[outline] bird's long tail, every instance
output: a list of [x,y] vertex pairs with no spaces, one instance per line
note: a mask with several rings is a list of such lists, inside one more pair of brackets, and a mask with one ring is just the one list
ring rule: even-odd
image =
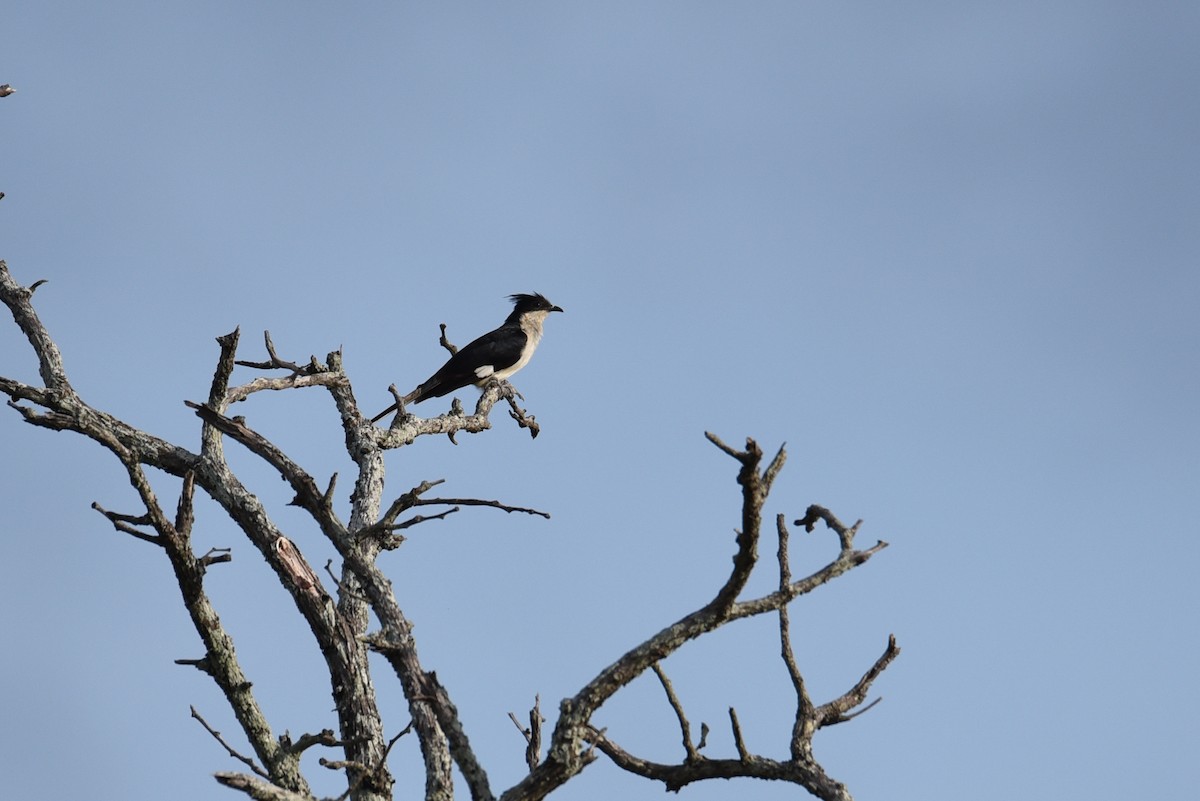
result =
[[398,410],[399,404],[394,403],[382,412],[372,418],[370,422],[375,423],[394,411]]
[[419,402],[427,397],[422,392],[424,386],[419,386],[411,392],[404,396],[398,403],[394,403],[386,409],[371,419],[371,423],[375,423],[393,412],[400,410],[404,405]]

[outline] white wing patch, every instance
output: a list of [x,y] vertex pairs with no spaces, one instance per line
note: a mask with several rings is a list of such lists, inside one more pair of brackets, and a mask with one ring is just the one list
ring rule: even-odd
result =
[[492,375],[495,371],[494,366],[490,364],[479,366],[473,371],[477,379],[483,379]]

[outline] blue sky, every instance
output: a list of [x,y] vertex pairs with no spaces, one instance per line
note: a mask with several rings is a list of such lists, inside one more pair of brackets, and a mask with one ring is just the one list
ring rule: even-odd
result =
[[[509,292],[541,291],[561,306],[533,363],[515,381],[544,430],[536,441],[502,420],[483,436],[420,443],[389,456],[389,491],[445,477],[445,495],[491,497],[552,512],[551,521],[469,511],[421,527],[384,562],[415,625],[423,660],[448,684],[497,789],[521,777],[523,744],[507,717],[540,696],[549,710],[632,644],[708,600],[727,571],[738,514],[735,464],[702,439],[704,430],[791,453],[766,510],[793,518],[818,502],[892,545],[867,565],[792,608],[798,658],[819,701],[846,690],[896,633],[904,653],[874,687],[886,700],[861,718],[817,735],[817,756],[863,799],[1131,798],[1191,799],[1199,697],[1194,683],[1197,537],[1200,244],[1199,9],[1187,3],[773,3],[239,4],[21,2],[7,9],[0,37],[0,79],[19,91],[0,102],[0,253],[20,282],[48,279],[35,298],[85,399],[147,430],[194,448],[198,426],[182,401],[204,397],[217,352],[213,337],[242,326],[244,358],[258,358],[264,328],[288,359],[341,348],[360,403],[373,413],[439,366],[438,322],[459,345],[501,321]],[[136,511],[117,462],[79,437],[31,429],[10,411],[0,420],[2,529],[1,787],[11,797],[125,799],[230,797],[209,774],[238,768],[188,715],[189,703],[231,738],[237,728],[209,681],[171,660],[202,655],[159,552],[113,531],[88,505]],[[233,546],[235,562],[213,571],[208,586],[274,726],[297,735],[333,724],[328,687],[309,634],[250,546],[209,506],[199,508],[197,547]],[[745,623],[685,648],[665,664],[693,719],[713,725],[709,754],[732,754],[726,709],[736,706],[752,751],[785,753],[790,689],[767,620]],[[331,404],[315,390],[257,397],[239,411],[319,476],[349,469]],[[680,757],[674,718],[653,678],[634,683],[596,718],[620,744],[664,761]],[[251,482],[315,565],[332,556],[274,476],[240,457]],[[598,762],[554,797],[657,799],[663,790]],[[0,326],[0,374],[35,381],[34,359],[11,325]],[[719,784],[686,788],[691,799],[796,797],[789,786]],[[796,574],[834,554],[831,534],[795,540]],[[393,761],[403,789],[419,788],[415,742],[400,741]],[[381,671],[381,699],[395,732],[409,721],[402,697]],[[312,753],[316,791],[340,792]]]

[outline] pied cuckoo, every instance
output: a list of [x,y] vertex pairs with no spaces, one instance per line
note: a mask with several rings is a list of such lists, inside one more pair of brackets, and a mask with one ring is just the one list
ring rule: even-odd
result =
[[396,403],[373,418],[372,423],[410,403],[418,403],[430,397],[440,397],[468,385],[484,386],[489,380],[503,380],[516,373],[528,363],[543,335],[543,323],[550,312],[563,312],[562,308],[553,304],[540,293],[509,295],[515,307],[500,327],[476,339],[456,352],[439,370]]

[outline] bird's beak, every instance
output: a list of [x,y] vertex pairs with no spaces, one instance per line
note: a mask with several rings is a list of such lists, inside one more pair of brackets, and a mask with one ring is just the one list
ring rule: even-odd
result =
[[555,305],[549,310],[552,312],[563,312],[564,310],[560,307],[556,305]]

